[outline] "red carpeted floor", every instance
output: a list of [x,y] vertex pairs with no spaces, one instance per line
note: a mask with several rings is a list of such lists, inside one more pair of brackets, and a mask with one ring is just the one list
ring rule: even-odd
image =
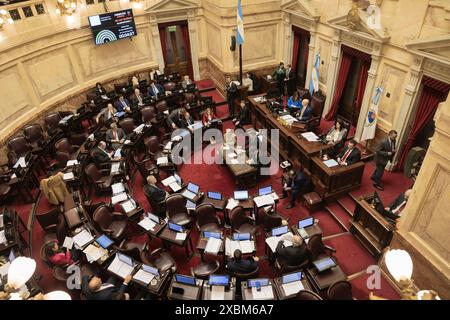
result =
[[[377,264],[375,260],[354,237],[343,228],[330,213],[325,210],[321,210],[312,214],[318,220],[324,234],[324,242],[337,250],[335,255],[344,271],[352,280],[354,298],[367,299],[370,291],[365,284],[367,275],[364,271],[369,265]],[[180,167],[180,174],[185,182],[191,181],[201,186],[201,191],[219,191],[228,198],[236,188],[233,180],[226,167],[218,164],[211,165],[203,164],[185,164]],[[64,283],[58,283],[52,276],[51,270],[40,258],[40,248],[43,242],[44,235],[39,223],[35,221],[33,231],[32,243],[33,245],[32,256],[37,262],[37,275],[42,277],[40,284],[44,291],[50,291],[59,289],[67,291]],[[386,172],[384,177],[385,191],[379,192],[382,200],[388,203],[410,186],[411,181],[400,173],[392,173]],[[177,262],[179,273],[190,274],[190,268],[200,262],[200,257],[197,251],[190,261],[186,257],[183,249],[173,247],[171,253]],[[289,210],[285,209],[288,199],[283,199],[277,206],[278,211],[289,220],[289,224],[294,224],[299,220],[310,215],[307,209],[299,204],[294,208]],[[276,277],[275,273],[265,257],[263,232],[261,225],[257,239],[257,255],[261,257],[261,268],[260,277]],[[143,179],[138,173],[131,178],[130,186],[134,197],[147,212],[151,209],[142,191]],[[370,177],[374,169],[373,163],[367,163],[361,188],[352,193],[356,196],[368,194],[374,191]],[[255,194],[258,187],[272,185],[277,192],[281,195],[281,171],[276,174],[268,177],[260,181],[256,187],[249,190],[249,194]],[[378,295],[393,299],[399,296],[386,280],[382,279],[382,285],[380,289],[373,291]],[[13,205],[17,210],[24,221],[28,219],[32,207],[28,204],[15,203]],[[335,215],[347,227],[350,216],[336,204],[332,204],[332,208],[337,211],[342,210]],[[37,204],[36,215],[45,212],[53,208],[43,196]],[[224,101],[223,96],[216,90],[204,92],[203,96],[212,96],[215,102]],[[227,104],[217,107],[216,113],[221,118],[225,118],[227,114]],[[354,202],[349,196],[345,196],[340,199],[351,211],[354,207]],[[129,236],[135,241],[139,242],[148,241],[147,236],[134,233]],[[206,88],[214,86],[211,80],[205,80],[197,83],[199,88]],[[162,247],[160,239],[153,239],[149,244],[151,248]],[[109,201],[109,198],[99,198],[94,196],[91,202]],[[323,121],[321,127],[324,132],[332,123]],[[198,232],[194,231],[192,234],[194,247],[198,238]],[[223,130],[233,126],[231,121],[225,121]],[[77,298],[74,292],[73,297]]]

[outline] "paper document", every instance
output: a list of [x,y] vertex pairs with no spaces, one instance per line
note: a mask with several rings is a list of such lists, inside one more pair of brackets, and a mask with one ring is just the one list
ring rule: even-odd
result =
[[212,237],[210,237],[205,248],[205,252],[217,255],[217,254],[219,251],[222,244],[222,241],[223,240]]
[[293,236],[292,232],[289,232],[281,236],[272,236],[268,238],[266,238],[265,242],[270,248],[272,252],[276,252],[276,248],[279,242],[280,241],[284,240],[284,244],[286,246],[292,246],[292,242],[284,239],[283,236],[288,235]]
[[145,127],[145,124],[142,124],[140,125],[134,129],[132,130],[137,133],[141,133]]
[[125,212],[128,213],[132,211],[136,208],[136,204],[131,199],[127,201],[122,203],[121,204],[122,207]]
[[176,235],[175,240],[184,241],[186,239],[187,235],[186,233],[182,232],[178,232]]
[[331,159],[323,162],[326,166],[330,168],[336,166],[338,166],[339,165],[337,161],[333,159]]
[[228,154],[227,152],[227,157],[232,158],[236,158],[237,156],[237,154],[233,152],[229,152]]
[[172,183],[177,182],[176,178],[173,175],[161,181],[162,184],[167,187],[168,186]]
[[109,271],[121,277],[121,278],[125,278],[126,276],[131,274],[134,268],[134,267],[120,260],[119,259],[117,255],[116,255],[112,263],[109,265],[108,270]]
[[304,287],[301,281],[296,281],[285,284],[283,284],[282,287],[284,291],[286,296],[297,294],[299,291],[304,289]]
[[116,150],[113,156],[113,158],[120,158],[122,157],[121,150],[120,148]]
[[169,150],[169,152],[172,148],[172,145],[173,143],[174,142],[170,141],[165,145],[164,150]]
[[74,242],[73,238],[71,237],[66,236],[63,243],[62,247],[69,249],[72,249]]
[[27,166],[25,159],[25,157],[20,157],[15,164],[13,168],[18,168],[19,166],[23,168],[26,168]]
[[240,164],[238,163],[240,162],[236,159],[231,159],[230,163],[234,165]]
[[153,231],[155,226],[156,226],[156,223],[147,217],[144,218],[137,224],[146,230],[147,231]]
[[94,240],[94,239],[90,233],[86,230],[85,229],[73,237],[74,244],[79,248],[81,248],[83,247],[90,242]]
[[273,198],[272,194],[266,194],[268,195],[260,196],[256,197],[253,199],[257,207],[260,208],[265,206],[274,205],[275,203],[274,196]]
[[315,133],[311,132],[307,132],[300,134],[308,141],[313,142],[318,141],[320,140],[318,136]]
[[94,262],[98,260],[106,254],[107,252],[105,249],[101,248],[98,247],[91,244],[90,243],[83,251],[84,254],[85,252],[86,257],[89,262]]
[[120,162],[113,162],[111,166],[111,173],[116,173],[120,171]]
[[225,287],[223,286],[211,286],[211,300],[224,300],[225,298]]
[[228,201],[226,208],[226,209],[231,210],[237,206],[239,205],[239,201],[232,198],[231,197]]
[[177,192],[182,189],[180,185],[176,182],[172,183],[168,186],[172,189],[173,192]]
[[73,166],[78,164],[78,162],[75,158],[75,160],[71,160],[67,161],[66,166],[68,167]]
[[111,198],[111,203],[114,205],[118,203],[122,202],[128,199],[128,195],[124,192],[119,194],[118,194],[112,197]]
[[0,233],[0,244],[8,243],[7,242],[7,240],[5,234],[5,230],[1,230]]
[[169,110],[165,110],[163,113],[167,115],[169,115]]
[[74,179],[74,175],[73,172],[67,172],[69,173],[64,173],[63,178],[63,180],[72,180]]
[[112,185],[111,184],[112,190],[112,194],[115,195],[121,194],[121,193],[125,191],[125,185],[124,187],[123,183],[116,183]]
[[6,262],[4,265],[0,266],[0,278],[6,276],[7,276],[10,265],[10,262]]
[[262,290],[258,291],[256,287],[252,287],[251,289],[253,298],[255,300],[267,300],[274,299],[273,292],[273,290],[271,286],[264,286],[260,288]]
[[3,219],[3,214],[0,214],[0,228],[3,228],[4,224]]
[[157,159],[157,165],[168,164],[168,157],[161,157]]
[[152,281],[155,276],[154,274],[147,272],[141,269],[139,269],[137,273],[133,276],[134,279],[139,281],[142,282],[147,285]]
[[244,254],[252,253],[255,249],[254,243],[252,240],[236,241],[226,238],[225,245],[226,256],[233,256],[235,250],[239,249]]

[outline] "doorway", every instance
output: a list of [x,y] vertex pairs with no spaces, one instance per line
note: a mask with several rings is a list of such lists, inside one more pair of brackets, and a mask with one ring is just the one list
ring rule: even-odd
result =
[[163,56],[165,64],[165,68],[164,73],[168,74],[170,73],[179,72],[181,76],[188,75],[193,79],[193,71],[191,53],[188,23],[187,21],[178,21],[180,22],[175,22],[160,24],[158,25]]
[[301,88],[305,88],[306,80],[308,57],[309,51],[310,33],[303,29],[293,26],[292,28],[294,37],[293,52],[292,68],[294,68],[296,72],[296,84],[300,86]]

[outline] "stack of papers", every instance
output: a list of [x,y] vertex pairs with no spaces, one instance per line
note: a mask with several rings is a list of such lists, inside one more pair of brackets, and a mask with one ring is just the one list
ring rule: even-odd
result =
[[275,199],[273,195],[273,193],[262,196],[255,197],[254,199],[253,199],[257,207],[260,208],[265,206],[274,205],[275,203]]
[[169,160],[168,162],[168,157],[161,157],[157,159],[157,165],[161,165],[168,164]]
[[142,132],[145,127],[145,124],[142,124],[140,125],[134,129],[133,130],[134,132],[139,134],[140,133]]
[[175,240],[184,241],[186,239],[187,235],[186,233],[182,232],[177,232],[175,239]]
[[109,271],[123,278],[131,274],[134,268],[133,266],[126,263],[122,261],[118,258],[118,255],[116,255],[112,263],[109,265],[108,270]]
[[5,234],[5,230],[1,230],[0,233],[0,244],[4,244],[8,242],[7,241]]
[[209,237],[208,240],[207,244],[205,248],[205,252],[217,255],[217,254],[219,251],[222,244],[222,240],[213,237]]
[[147,231],[153,231],[155,226],[156,226],[156,223],[147,217],[144,218],[137,224]]
[[323,162],[326,166],[330,168],[336,166],[338,166],[339,165],[337,161],[333,159],[331,159]]
[[293,124],[292,123],[297,121],[297,119],[289,114],[282,116],[279,118],[284,121],[289,125]]
[[131,199],[127,201],[122,203],[121,204],[122,207],[125,212],[128,213],[132,211],[136,208],[136,204]]
[[91,263],[96,261],[103,257],[106,253],[107,255],[107,250],[98,247],[91,244],[87,246],[83,251],[85,254],[88,261],[89,262]]
[[124,187],[123,183],[114,183],[116,184],[111,185],[112,189],[112,194],[115,195],[122,194],[120,193],[125,192],[125,185]]
[[113,162],[111,166],[111,174],[116,173],[120,171],[120,162]]
[[[128,195],[124,192],[119,194],[118,194],[112,197],[111,200],[111,202],[114,206],[117,202],[118,203],[122,202],[128,199]],[[114,195],[114,192],[113,193]]]
[[147,285],[152,281],[155,276],[154,274],[145,271],[141,268],[142,269],[139,269],[137,273],[133,275],[133,278]]
[[273,253],[274,252],[276,251],[276,248],[279,242],[284,240],[284,246],[288,247],[291,246],[292,246],[292,242],[284,239],[284,236],[288,235],[293,236],[292,232],[287,232],[289,233],[284,234],[281,236],[272,236],[268,238],[267,237],[265,241],[268,246],[269,246]]
[[73,237],[74,244],[80,249],[84,247],[85,245],[94,240],[94,239],[90,233],[86,230],[85,229]]
[[269,300],[274,299],[272,286],[264,286],[260,288],[262,290],[258,291],[256,287],[252,287],[251,289],[253,298],[255,300]]
[[313,142],[318,141],[320,140],[318,136],[313,132],[306,132],[301,134],[307,141]]
[[171,176],[161,181],[163,185],[167,187],[167,186],[171,188],[174,192],[181,190],[181,186],[178,183],[178,182],[174,176]]
[[203,126],[201,121],[198,121],[193,124],[188,126],[188,128],[192,130],[201,129]]
[[225,287],[223,286],[212,286],[211,289],[211,300],[224,300],[225,298]]
[[70,250],[71,249],[72,249],[74,243],[74,239],[71,237],[66,236],[63,243],[62,247],[63,247]]
[[296,281],[285,284],[283,284],[282,287],[284,291],[286,296],[297,294],[299,291],[304,289],[304,287],[301,281]]
[[73,166],[78,164],[78,160],[76,158],[75,160],[71,160],[67,161],[66,166],[68,167]]
[[64,173],[63,176],[63,180],[67,181],[68,180],[72,180],[74,179],[74,175],[73,172],[67,172],[69,173]]
[[226,209],[231,210],[237,206],[239,205],[239,201],[232,198],[231,197],[228,201],[226,208]]
[[20,157],[15,164],[13,168],[17,168],[19,167],[26,168],[27,166],[25,159],[25,157]]
[[225,245],[226,256],[233,256],[235,250],[240,249],[243,254],[247,254],[251,253],[255,250],[255,246],[253,241],[251,240],[237,241],[226,238]]

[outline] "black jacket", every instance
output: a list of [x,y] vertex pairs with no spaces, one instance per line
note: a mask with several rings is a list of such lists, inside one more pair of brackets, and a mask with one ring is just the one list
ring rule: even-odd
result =
[[295,176],[294,178],[290,178],[287,182],[288,187],[291,187],[293,191],[297,190],[301,190],[301,189],[306,187],[307,186],[309,181],[307,176],[303,173],[305,172],[298,171]]
[[127,285],[123,283],[119,289],[114,285],[110,286],[109,287],[99,291],[95,292],[91,291],[89,288],[89,277],[90,276],[86,275],[82,278],[81,290],[83,294],[86,298],[88,300],[111,300],[115,299],[117,295],[124,293],[127,287]]
[[[383,140],[378,144],[376,148],[375,159],[376,164],[386,166],[387,162],[393,159],[394,154],[393,153],[390,157],[387,153],[392,151],[391,146],[389,139],[389,138]],[[394,144],[394,147],[396,147],[396,144]]]
[[394,210],[405,201],[405,197],[404,193],[401,193],[389,206],[389,210],[385,210],[384,212],[384,216],[393,220],[395,220],[400,217],[399,213],[394,213],[393,210]]
[[232,80],[226,87],[225,89],[227,94],[227,99],[230,99],[235,97],[237,93],[238,89],[236,85]]
[[276,251],[278,261],[284,266],[294,266],[299,265],[308,260],[310,260],[311,255],[304,241],[300,247],[283,247],[283,241],[280,241],[277,246]]
[[174,122],[177,127],[179,127],[181,126],[181,124],[182,117],[181,112],[182,108],[177,108],[170,113],[167,119],[168,125],[171,126]]
[[94,159],[97,164],[101,164],[110,162],[111,160],[109,156],[102,150],[98,147],[96,147],[93,151]]
[[[347,165],[351,165],[361,160],[361,154],[358,148],[354,147],[350,154],[346,159]],[[348,146],[346,146],[338,156],[339,159],[340,157],[341,161],[343,156],[344,156],[348,149]]]
[[248,105],[246,104],[239,112],[237,116],[237,120],[241,126],[244,125],[246,125],[251,123],[250,116],[250,109]]
[[233,273],[237,273],[242,274],[250,273],[256,270],[258,266],[258,263],[251,258],[247,259],[242,259],[239,261],[231,260],[233,261],[228,262],[227,266],[226,266],[229,271]]
[[192,117],[190,115],[189,120],[189,121],[183,117],[179,120],[179,128],[183,128],[185,129],[189,127],[187,126],[194,124],[194,121]]
[[147,183],[144,187],[144,191],[147,196],[147,197],[152,199],[156,202],[161,202],[165,199],[166,195],[166,192],[160,188],[156,186],[148,184]]

